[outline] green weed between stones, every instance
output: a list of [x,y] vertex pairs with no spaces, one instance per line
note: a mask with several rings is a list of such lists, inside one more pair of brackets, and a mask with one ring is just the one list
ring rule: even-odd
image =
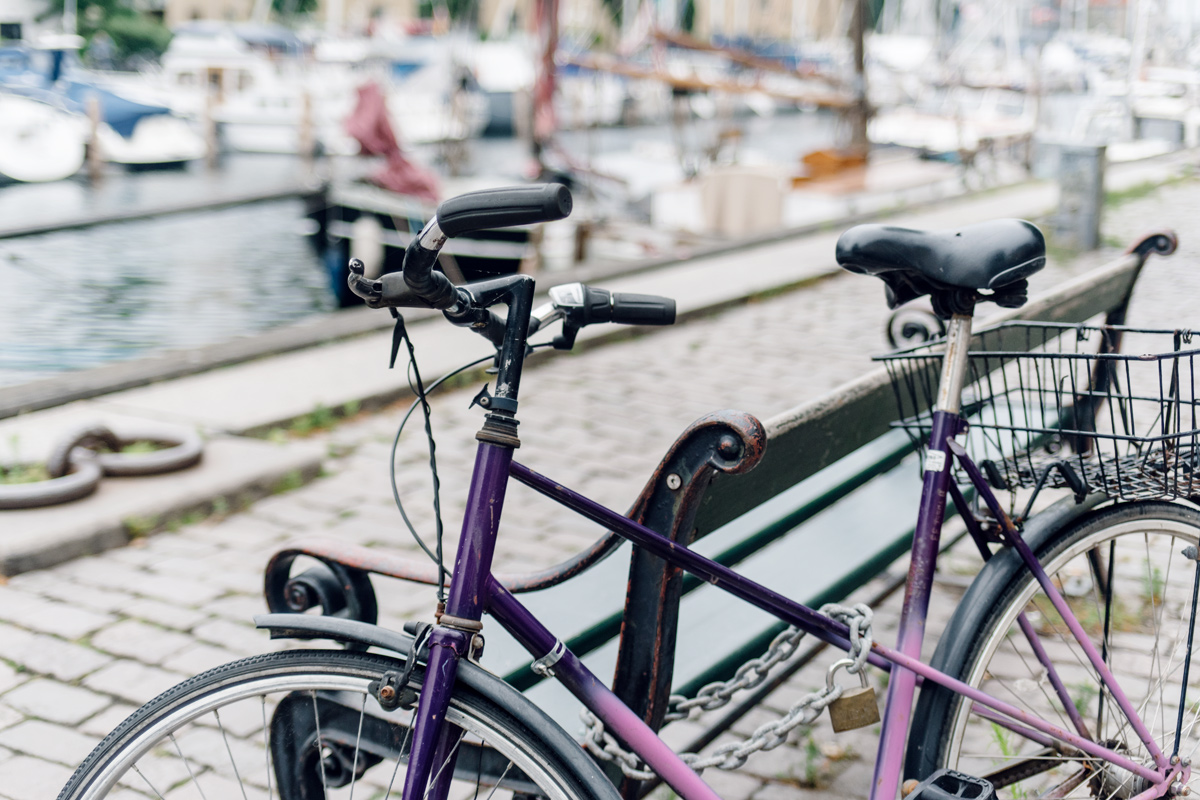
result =
[[271,489],[271,494],[276,495],[292,491],[298,488],[304,484],[304,477],[300,470],[293,470],[286,473]]
[[0,466],[0,485],[25,484],[49,480],[50,476],[45,465],[36,463],[34,464],[16,464],[7,466]]

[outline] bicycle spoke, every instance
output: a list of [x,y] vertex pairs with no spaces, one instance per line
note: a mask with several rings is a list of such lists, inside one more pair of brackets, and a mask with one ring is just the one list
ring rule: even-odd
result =
[[[1113,599],[1115,595],[1114,584],[1114,571],[1116,559],[1115,549],[1116,539],[1110,539],[1103,588],[1105,595],[1101,647],[1102,660],[1111,667],[1110,661],[1111,639],[1111,616]],[[1103,739],[1104,703],[1104,693],[1100,692],[1097,701],[1097,719],[1096,732]],[[1089,556],[1096,552],[1096,547],[1089,551]],[[1095,595],[1095,584],[1093,588]]]
[[397,751],[396,763],[391,776],[385,796],[391,796],[396,777],[401,763],[404,761],[405,747],[410,741],[413,729],[411,724],[405,727],[405,735]]
[[512,768],[514,764],[510,761],[509,761],[503,772],[499,777],[489,793],[485,799],[486,800],[490,800],[499,788],[504,779]]
[[356,735],[355,748],[351,772],[351,786],[349,800],[353,800],[354,792],[357,782],[357,775],[358,761],[361,744],[363,724],[365,717],[365,712],[367,699],[367,695],[363,694],[360,710],[358,729]]
[[202,788],[199,783],[195,774],[192,769],[189,761],[184,755],[173,732],[169,737],[184,765],[192,781],[203,800],[207,800]]
[[1039,800],[1061,800],[1069,795],[1069,793],[1079,786],[1090,777],[1092,771],[1085,769],[1080,769],[1057,787],[1039,796]]
[[[1032,575],[1016,577],[997,614],[990,618],[985,646],[974,655],[969,680],[995,697],[1018,698],[1013,704],[1048,721],[1063,719],[1066,699],[1075,703],[1099,743],[1140,764],[1153,767],[1151,752],[1172,753],[1174,737],[1181,739],[1180,754],[1200,751],[1200,704],[1187,701],[1188,685],[1197,676],[1183,677],[1194,571],[1175,565],[1183,546],[1200,540],[1200,513],[1157,504],[1147,508],[1160,516],[1143,525],[1139,507],[1116,507],[1078,525],[1057,549],[1044,554],[1042,566],[1069,605],[1059,616]],[[1130,782],[1129,772],[1107,767],[1103,759],[1044,751],[1043,746],[960,704],[956,708],[948,766],[970,773],[994,776],[1005,800],[1084,800],[1129,800],[1146,785]],[[1034,625],[1050,659],[1068,692],[1057,692],[1044,685],[1045,665],[1017,624],[1023,613]],[[1114,679],[1105,683],[1085,653],[1093,645]],[[1078,641],[1061,618],[1070,610],[1088,642]],[[1121,694],[1130,713],[1124,714],[1115,699]]]
[[163,796],[151,782],[138,767],[135,763],[132,768],[142,779],[159,800],[164,800]]
[[[110,737],[82,764],[63,798],[104,800],[126,795],[161,800],[187,796],[197,800],[252,800],[305,797],[351,800],[398,800],[402,766],[408,765],[413,737],[411,708],[387,710],[374,700],[371,688],[403,666],[396,659],[369,653],[304,649],[245,659],[200,676],[168,692],[129,719],[123,737]],[[446,800],[506,800],[511,792],[544,800],[595,800],[600,784],[593,774],[578,770],[568,756],[573,742],[560,736],[556,743],[531,734],[526,720],[536,711],[518,698],[502,706],[467,687],[452,693],[444,718],[449,734],[435,756],[426,798],[446,793]]]
[[219,710],[214,709],[213,713],[230,759],[230,764],[233,771],[244,800],[249,800],[245,790],[245,786],[239,774],[231,747],[229,743],[228,736],[220,719]]
[[458,738],[440,767],[435,774],[433,774],[426,787],[423,798],[428,798],[429,792],[436,783],[447,766],[452,763],[459,747],[465,736],[466,732],[460,730]]
[[[1155,587],[1153,577],[1153,568],[1150,554],[1149,535],[1143,533],[1143,538],[1145,553],[1144,563],[1146,568],[1146,574],[1145,579],[1151,607],[1151,618],[1154,628],[1154,643],[1151,651],[1152,657],[1152,665],[1158,665],[1161,678],[1158,682],[1157,691],[1159,702],[1157,713],[1161,715],[1165,700],[1163,688],[1166,679],[1162,674],[1161,660],[1159,650],[1159,645],[1161,632],[1158,619],[1154,611],[1154,603]],[[1148,695],[1152,693],[1148,685]]]
[[260,699],[265,762],[268,800],[273,797],[272,782],[272,770],[270,760],[270,731],[266,715],[266,697],[264,694]]
[[[1011,644],[1012,652],[1022,661],[1031,677],[1027,680],[1034,680],[1033,676],[1037,676],[1035,683],[1045,700],[1048,707],[1055,710],[1061,727],[1065,730],[1071,729],[1073,724],[1065,710],[1060,711],[1056,706],[1054,700],[1046,689],[1042,679],[1046,677],[1046,669],[1036,657],[1032,659],[1037,663],[1037,669],[1032,668],[1028,655],[1017,648],[1015,644]],[[1025,700],[1025,696],[1006,686],[1004,682],[1000,681],[1001,685],[1005,687],[1014,697],[1017,705],[1024,705],[1027,710],[1033,711],[1033,706]]]
[[325,760],[322,743],[322,739],[320,723],[320,718],[315,690],[310,690],[309,692],[312,702],[314,714],[314,723],[316,727],[316,736],[315,745],[317,752],[317,757],[322,785],[323,795],[328,797],[328,785],[325,766]]

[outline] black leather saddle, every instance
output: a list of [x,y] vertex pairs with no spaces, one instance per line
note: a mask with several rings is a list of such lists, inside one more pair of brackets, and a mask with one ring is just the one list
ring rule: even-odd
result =
[[944,232],[927,232],[886,225],[874,224],[856,226],[843,233],[835,246],[838,264],[852,272],[878,276],[885,282],[888,305],[892,308],[926,294],[931,296],[935,312],[946,318],[955,312],[969,313],[975,301],[992,301],[1004,307],[1016,308],[1027,300],[1027,278],[1045,265],[1045,240],[1039,229],[1030,222],[1016,219],[1003,219],[968,226]]

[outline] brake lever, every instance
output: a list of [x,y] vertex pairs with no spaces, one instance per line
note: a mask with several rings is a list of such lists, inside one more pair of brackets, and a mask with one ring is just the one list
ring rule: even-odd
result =
[[562,333],[554,338],[552,342],[553,348],[557,350],[570,351],[573,347],[580,327],[572,324],[569,320],[564,319],[562,329]]

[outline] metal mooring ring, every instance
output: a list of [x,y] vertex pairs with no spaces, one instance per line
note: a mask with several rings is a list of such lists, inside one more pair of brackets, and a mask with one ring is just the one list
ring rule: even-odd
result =
[[124,453],[118,452],[97,454],[97,459],[105,476],[122,477],[154,475],[183,469],[197,464],[202,458],[203,442],[199,435],[193,431],[183,428],[143,427],[121,427],[118,437],[123,445],[138,441],[150,441],[166,446],[162,449],[143,453]]
[[[49,480],[20,484],[0,484],[0,510],[32,508],[58,504],[86,497],[95,491],[101,476],[125,477],[155,475],[187,468],[200,462],[203,451],[203,441],[195,432],[182,427],[150,425],[119,426],[117,434],[104,425],[91,424],[80,428],[60,441],[52,450],[46,463]],[[106,447],[114,450],[137,441],[149,441],[163,445],[163,449],[142,453],[97,453],[93,448]]]
[[72,457],[68,474],[46,480],[30,483],[0,485],[0,510],[33,508],[58,504],[86,497],[95,491],[102,475],[102,470],[92,451],[82,450],[83,456]]

